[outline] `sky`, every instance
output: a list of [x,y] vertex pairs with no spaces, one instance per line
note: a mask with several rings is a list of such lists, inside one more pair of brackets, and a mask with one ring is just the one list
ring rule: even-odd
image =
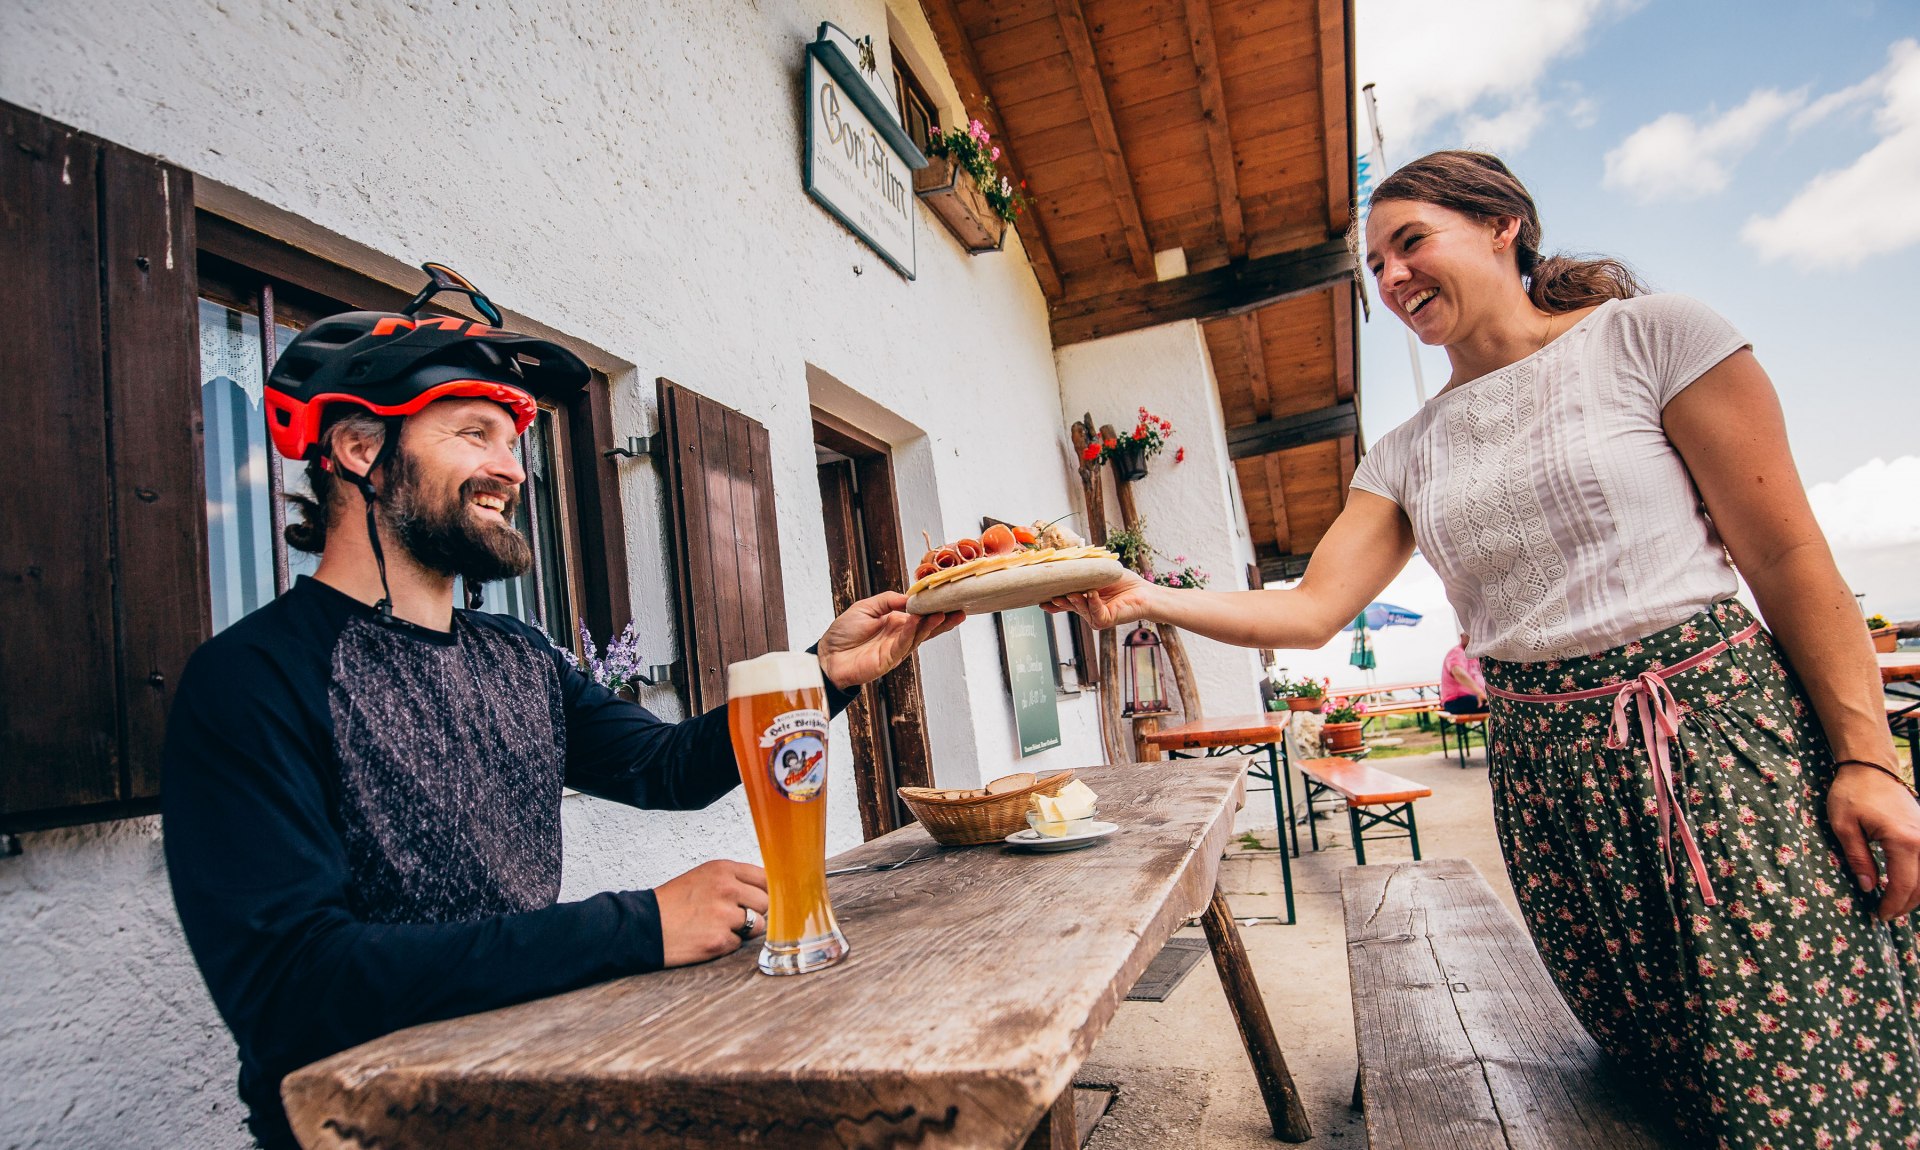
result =
[[[1541,211],[1546,249],[1604,253],[1624,259],[1658,290],[1683,292],[1706,301],[1746,333],[1779,391],[1802,480],[1846,578],[1871,611],[1920,619],[1920,326],[1909,315],[1920,258],[1920,4],[1909,0],[1540,0],[1360,0],[1356,5],[1356,80],[1375,85],[1388,168],[1438,148],[1477,147],[1499,153],[1528,185]],[[1378,678],[1432,679],[1453,636],[1453,618],[1432,570],[1418,560],[1381,598],[1430,613],[1432,624],[1380,634]],[[1412,415],[1417,406],[1404,329],[1376,301],[1362,332],[1362,426],[1369,443]],[[1347,682],[1345,637],[1320,653],[1294,653],[1282,662]],[[1444,353],[1422,350],[1429,395],[1448,379]],[[1363,149],[1368,138],[1364,105],[1355,111]]]

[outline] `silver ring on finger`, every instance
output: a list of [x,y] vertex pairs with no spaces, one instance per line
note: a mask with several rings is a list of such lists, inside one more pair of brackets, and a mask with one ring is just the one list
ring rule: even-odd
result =
[[743,938],[751,937],[757,926],[757,917],[752,907],[743,907],[744,915],[744,923],[739,932]]

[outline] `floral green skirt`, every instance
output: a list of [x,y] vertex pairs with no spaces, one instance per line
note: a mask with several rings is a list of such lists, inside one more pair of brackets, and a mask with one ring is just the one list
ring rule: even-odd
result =
[[[1679,809],[1699,847],[1717,904],[1711,905],[1675,834],[1671,860],[1661,843],[1653,771],[1638,723],[1622,750],[1605,745],[1615,709],[1612,698],[1546,703],[1494,699],[1491,710],[1491,777],[1498,834],[1525,922],[1565,1001],[1605,1051],[1666,1098],[1683,1129],[1702,1145],[1745,1148],[1920,1147],[1920,946],[1910,917],[1882,924],[1844,866],[1825,820],[1825,795],[1835,769],[1818,720],[1766,631],[1667,681],[1681,714],[1672,753]],[[1530,663],[1483,662],[1489,686],[1516,693],[1545,694],[1612,686],[1733,637],[1754,621],[1738,602],[1728,601],[1646,639],[1590,657]]]

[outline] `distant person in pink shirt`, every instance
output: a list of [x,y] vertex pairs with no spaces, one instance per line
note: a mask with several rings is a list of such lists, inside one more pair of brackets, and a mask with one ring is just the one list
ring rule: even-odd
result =
[[1477,714],[1487,711],[1487,689],[1478,660],[1467,655],[1466,650],[1470,636],[1463,631],[1458,645],[1447,653],[1443,661],[1439,686],[1442,709],[1453,714]]

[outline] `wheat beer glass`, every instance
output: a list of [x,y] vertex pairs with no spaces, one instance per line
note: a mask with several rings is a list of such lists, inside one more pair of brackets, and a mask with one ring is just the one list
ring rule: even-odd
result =
[[758,969],[769,975],[801,974],[830,966],[844,958],[850,948],[834,920],[826,891],[825,858],[828,712],[818,658],[807,653],[775,652],[728,666],[728,707],[732,744],[750,805],[768,880],[770,911]]

